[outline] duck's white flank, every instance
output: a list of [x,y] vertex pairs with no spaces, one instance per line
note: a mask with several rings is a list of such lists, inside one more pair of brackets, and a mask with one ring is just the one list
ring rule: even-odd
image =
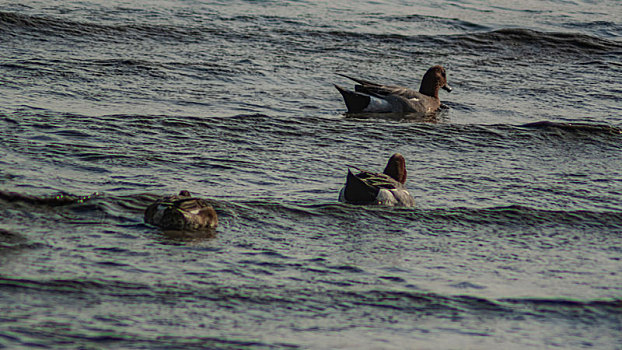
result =
[[392,109],[392,105],[386,99],[378,98],[374,96],[370,96],[370,101],[367,107],[363,110],[364,112],[381,113],[390,112]]
[[379,190],[377,197],[379,204],[390,206],[406,206],[408,207],[416,205],[411,194],[405,189],[383,189],[385,188]]

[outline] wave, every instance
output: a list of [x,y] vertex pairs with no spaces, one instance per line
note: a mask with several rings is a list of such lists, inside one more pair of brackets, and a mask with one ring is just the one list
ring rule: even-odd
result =
[[[370,148],[369,139],[391,144],[396,140],[434,152],[455,149],[496,149],[508,154],[541,153],[551,149],[584,153],[587,145],[598,150],[597,157],[619,154],[622,131],[621,127],[600,123],[584,123],[549,121],[515,125],[389,123],[347,119],[323,119],[319,117],[296,117],[260,114],[242,114],[226,117],[211,117],[156,115],[117,115],[89,116],[38,112],[1,115],[9,126],[2,137],[7,151],[21,157],[30,157],[80,171],[109,176],[135,168],[182,167],[181,178],[194,178],[200,172],[224,172],[228,169],[239,174],[237,178],[228,180],[238,183],[254,184],[256,188],[277,185],[283,190],[282,183],[297,180],[303,174],[279,173],[263,167],[265,161],[254,152],[238,157],[230,157],[223,153],[200,153],[195,146],[209,144],[212,149],[230,149],[237,147],[251,150],[268,145],[286,142],[299,150],[316,151],[309,145],[324,144],[353,146],[364,150]],[[328,182],[341,175],[343,166],[330,155],[304,167],[306,172],[316,172]],[[151,187],[158,180],[145,175],[119,185],[138,190]],[[35,202],[55,205],[76,200],[60,192],[60,200],[52,198],[22,198],[21,202]],[[0,189],[9,189],[19,172],[6,167],[4,184]],[[616,186],[616,172],[594,176],[599,182],[609,178],[612,191]],[[161,147],[163,134],[173,137],[169,142],[176,148],[166,149]],[[226,186],[224,178],[208,181],[202,185]],[[293,196],[309,196],[308,200],[313,200],[314,193],[296,191]],[[581,201],[590,196],[580,192],[573,192],[572,196]],[[132,147],[116,147],[119,141],[138,143]],[[110,191],[110,185],[104,188],[92,187],[92,191]],[[586,178],[590,188],[601,188],[590,179]],[[456,178],[445,180],[449,184],[456,184]],[[10,199],[6,192],[0,198]],[[63,192],[69,188],[53,188]],[[567,173],[562,166],[559,173]],[[247,135],[259,135],[251,139]],[[261,136],[256,132],[261,127]]]
[[209,32],[220,33],[218,29],[202,28],[193,28],[170,25],[150,25],[142,24],[110,25],[81,21],[77,21],[45,16],[37,16],[0,11],[0,33],[5,32],[13,33],[18,32],[25,32],[30,35],[36,33],[53,37],[66,37],[66,36],[95,38],[101,37],[110,42],[123,42],[128,39],[146,39],[173,40],[177,42],[195,42]]
[[19,233],[1,228],[0,229],[0,257],[5,253],[12,252],[23,249],[34,249],[41,248],[45,246],[43,243],[33,242],[29,241],[27,237]]
[[53,207],[70,205],[79,203],[83,203],[93,198],[98,195],[97,193],[89,195],[79,196],[63,193],[50,196],[39,196],[7,191],[0,191],[0,200],[10,203],[15,202],[19,202],[29,204],[35,206],[49,206]]
[[579,33],[544,32],[525,28],[508,28],[488,32],[458,35],[454,38],[471,43],[475,46],[482,46],[492,50],[494,46],[509,48],[516,47],[517,43],[523,46],[554,49],[559,52],[570,52],[574,53],[579,52],[588,53],[607,52],[622,49],[622,43],[615,41]]
[[[48,124],[50,118],[71,120],[86,130],[93,123],[105,125],[114,124],[108,131],[125,132],[116,128],[119,124],[123,125],[129,135],[145,132],[145,128],[169,131],[177,129],[209,129],[228,130],[237,133],[254,130],[259,123],[266,132],[274,132],[280,135],[315,135],[318,131],[314,129],[319,121],[328,123],[332,121],[313,116],[299,116],[295,118],[281,115],[271,115],[259,113],[207,117],[171,115],[136,115],[121,114],[94,116],[55,112],[26,108],[14,114],[0,113],[0,120],[24,128],[34,125],[44,124],[49,128],[56,130],[56,126]],[[569,137],[577,134],[610,136],[619,141],[618,135],[622,135],[622,127],[604,123],[574,121],[570,122],[544,120],[517,125],[507,124],[446,124],[440,119],[438,123],[434,123],[427,119],[425,123],[416,122],[412,123],[407,119],[395,119],[394,115],[385,116],[377,115],[375,119],[404,122],[395,132],[402,130],[404,134],[421,133],[433,135],[448,134],[473,135],[510,138],[523,135],[527,131],[535,135],[550,132],[551,130],[566,131]],[[372,132],[376,126],[380,130],[387,126],[384,124],[370,125],[367,118],[353,118],[342,116],[352,123],[342,126],[355,128],[359,124]],[[136,64],[132,62],[108,63],[101,61],[105,64]],[[342,118],[335,121],[341,122]],[[28,121],[27,126],[24,119]]]
[[[497,225],[504,226],[563,225],[577,227],[602,227],[622,229],[622,212],[616,211],[564,210],[546,210],[517,205],[482,208],[469,208],[465,207],[424,209],[416,208],[396,208],[376,206],[357,206],[339,203],[302,204],[261,200],[231,202],[224,200],[207,199],[216,209],[220,216],[227,218],[272,224],[279,221],[272,218],[279,217],[296,221],[305,217],[333,217],[338,220],[359,221],[379,219],[405,223],[414,221],[422,224],[449,225]],[[80,195],[62,194],[47,196],[37,196],[5,191],[0,191],[0,203],[7,205],[14,203],[22,204],[23,209],[31,208],[68,207],[74,215],[91,215],[103,212],[107,217],[123,221],[142,222],[142,212],[147,206],[161,196],[157,194],[143,194],[123,196],[107,196],[103,194]]]
[[[505,226],[523,225],[528,226],[546,224],[561,224],[571,226],[586,226],[590,227],[602,226],[622,229],[622,212],[612,211],[598,211],[576,210],[561,211],[557,210],[545,210],[516,205],[485,208],[468,208],[464,207],[450,208],[416,209],[374,207],[361,207],[342,204],[319,204],[299,207],[291,210],[295,215],[301,213],[320,215],[329,215],[357,217],[362,216],[377,216],[398,221],[402,220],[433,223],[439,225],[444,224],[471,224],[484,225],[493,224]],[[260,206],[271,205],[263,203],[254,204]]]
[[567,22],[563,24],[564,27],[569,28],[573,30],[582,30],[589,29],[590,31],[598,33],[601,37],[610,37],[613,39],[619,38],[622,34],[622,24],[611,21],[596,20],[594,21],[573,21]]
[[[106,24],[72,20],[41,15],[30,15],[0,11],[0,32],[25,32],[30,34],[36,32],[45,36],[70,36],[94,38],[101,37],[105,40],[113,42],[123,42],[129,39],[143,40],[147,38],[184,43],[203,41],[215,36],[230,40],[273,42],[280,45],[287,44],[286,37],[295,37],[297,41],[305,36],[312,38],[323,37],[331,42],[340,41],[364,41],[384,43],[395,42],[437,47],[454,51],[456,47],[483,50],[493,52],[499,49],[524,50],[525,47],[554,50],[559,53],[595,53],[622,50],[622,43],[616,41],[579,33],[546,32],[524,28],[507,28],[489,31],[487,27],[457,19],[415,15],[381,18],[389,22],[419,22],[452,28],[467,34],[429,35],[410,35],[402,33],[375,33],[353,30],[344,30],[338,27],[318,28],[291,19],[271,16],[241,16],[230,18],[212,17],[210,25],[134,24]],[[265,27],[265,30],[276,32],[274,36],[257,36],[247,32],[248,22],[260,22],[267,19],[280,22]]]
[[[332,42],[361,42],[362,47],[377,44],[384,49],[388,44],[398,44],[404,49],[404,53],[412,55],[413,51],[422,51],[431,47],[442,52],[446,51],[451,53],[467,51],[487,54],[504,53],[508,51],[550,56],[553,51],[556,55],[583,56],[598,54],[618,54],[622,48],[621,42],[580,33],[562,32],[546,32],[523,28],[506,28],[492,31],[470,30],[466,27],[467,34],[425,35],[410,35],[402,33],[374,33],[338,30],[322,31],[312,30],[308,31],[308,35],[325,37]],[[292,31],[291,35],[301,35]]]
[[431,24],[431,23],[450,28],[465,31],[481,31],[488,30],[488,27],[477,23],[471,22],[457,18],[451,18],[414,14],[409,14],[409,15],[390,17],[384,17],[385,20],[390,22],[395,21],[395,22],[414,23],[421,23],[427,25]]
[[528,128],[546,130],[551,130],[551,129],[578,133],[595,134],[610,134],[617,135],[622,134],[622,128],[603,124],[581,123],[554,122],[550,121],[541,121],[537,122],[529,123],[521,125],[521,127]]
[[308,289],[304,287],[291,287],[285,288],[253,285],[232,285],[176,283],[159,283],[154,286],[145,283],[108,279],[31,279],[0,276],[0,290],[6,293],[13,291],[56,293],[90,296],[96,291],[98,299],[105,295],[115,298],[127,298],[157,301],[174,296],[186,300],[199,300],[217,303],[231,303],[249,305],[271,305],[275,307],[286,307],[293,304],[300,308],[314,309],[327,307],[334,308],[344,307],[353,308],[390,309],[406,313],[425,313],[432,312],[439,318],[453,317],[457,314],[486,314],[499,317],[514,316],[518,313],[531,316],[560,316],[584,319],[586,315],[615,317],[622,309],[622,299],[613,298],[590,300],[562,299],[507,298],[491,299],[469,295],[446,295],[430,292],[405,289],[401,290],[387,290],[375,288],[363,290],[350,290],[341,288],[329,289]]
[[511,304],[515,305],[520,304],[532,307],[546,307],[550,309],[569,308],[574,308],[578,309],[583,308],[599,308],[608,309],[612,311],[619,310],[615,312],[622,311],[622,299],[608,298],[610,299],[583,300],[558,298],[552,299],[536,298],[502,298],[498,300],[503,303]]

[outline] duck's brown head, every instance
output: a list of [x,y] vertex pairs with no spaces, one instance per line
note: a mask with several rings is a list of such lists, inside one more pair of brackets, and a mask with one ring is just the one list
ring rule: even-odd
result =
[[397,181],[403,184],[406,182],[407,177],[407,173],[405,165],[405,159],[400,153],[394,153],[389,160],[383,172],[384,174],[388,175]]
[[438,90],[441,88],[451,93],[452,89],[447,83],[446,72],[444,68],[440,65],[436,65],[428,69],[423,78],[421,84],[419,92],[425,95],[433,97],[438,98]]

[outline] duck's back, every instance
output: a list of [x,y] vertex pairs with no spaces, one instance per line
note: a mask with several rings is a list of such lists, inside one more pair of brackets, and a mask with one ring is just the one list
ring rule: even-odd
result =
[[398,86],[376,85],[366,85],[360,84],[355,86],[355,91],[373,95],[386,96],[391,95],[400,96],[409,99],[414,98],[418,98],[422,95],[419,92],[409,88]]
[[[355,85],[355,91],[361,95],[350,95],[347,104],[350,112],[384,113],[389,112],[427,114],[436,111],[440,106],[440,100],[432,96],[428,96],[420,92],[406,87],[382,85],[365,81],[360,81],[360,84]],[[340,89],[342,95],[347,92]],[[355,101],[359,103],[351,102]]]
[[199,198],[181,198],[174,197],[159,200],[149,206],[145,212],[144,218],[147,223],[158,226],[166,230],[197,230],[217,226],[218,222],[217,214],[211,205],[204,200]]
[[391,206],[414,206],[414,200],[410,194],[402,184],[386,174],[366,171],[361,171],[355,175],[349,169],[345,185],[340,192],[339,200],[343,202],[362,205],[373,204],[377,204]]

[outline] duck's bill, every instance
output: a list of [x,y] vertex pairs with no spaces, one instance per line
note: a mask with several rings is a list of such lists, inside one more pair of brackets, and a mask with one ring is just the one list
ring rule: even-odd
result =
[[444,85],[446,86],[441,87],[448,92],[451,92],[453,89],[448,85]]

